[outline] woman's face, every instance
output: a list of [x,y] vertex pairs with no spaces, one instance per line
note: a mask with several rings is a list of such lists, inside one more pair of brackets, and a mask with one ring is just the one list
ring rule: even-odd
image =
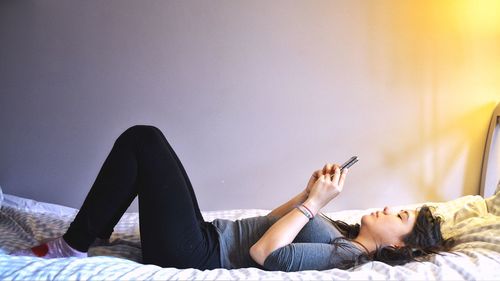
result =
[[411,232],[415,224],[417,212],[414,210],[403,210],[395,211],[390,209],[389,207],[385,207],[382,211],[372,212],[371,214],[363,216],[361,220],[361,225],[360,232],[370,237],[380,246],[385,246],[389,245],[398,246],[403,246],[404,244],[402,240],[403,237]]

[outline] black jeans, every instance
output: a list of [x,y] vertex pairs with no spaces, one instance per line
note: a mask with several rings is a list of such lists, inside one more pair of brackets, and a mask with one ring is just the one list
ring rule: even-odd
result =
[[167,267],[209,269],[220,267],[220,259],[218,235],[213,224],[204,221],[189,179],[179,159],[160,130],[151,126],[138,125],[128,129],[119,136],[104,163],[80,210],[64,236],[65,241],[75,249],[86,252],[96,237],[105,239],[110,237],[114,227],[135,197],[139,197],[139,220],[143,263]]

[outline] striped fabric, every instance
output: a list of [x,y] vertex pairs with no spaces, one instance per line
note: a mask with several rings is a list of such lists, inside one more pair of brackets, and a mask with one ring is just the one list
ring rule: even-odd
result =
[[[200,279],[228,280],[230,279],[253,280],[263,279],[268,280],[371,279],[389,279],[393,280],[414,279],[421,280],[450,279],[457,280],[500,279],[500,194],[496,197],[492,197],[485,200],[478,196],[467,196],[443,203],[426,203],[436,207],[436,212],[446,220],[443,230],[446,237],[452,236],[460,243],[454,248],[454,252],[430,257],[427,262],[414,262],[401,266],[391,266],[378,262],[372,262],[350,270],[303,271],[290,273],[265,271],[254,268],[248,268],[233,270],[220,269],[203,271],[192,269],[161,268],[157,266],[141,264],[141,252],[140,248],[137,213],[128,213],[120,220],[109,243],[94,244],[89,251],[89,258],[82,259],[70,258],[52,259],[48,260],[38,258],[9,256],[8,253],[17,249],[33,246],[42,240],[62,235],[78,210],[62,206],[40,202],[5,194],[0,211],[0,280],[175,280]],[[217,218],[236,219],[267,214],[267,210],[248,209],[208,212],[202,213],[207,221]],[[362,215],[374,209],[327,213],[334,219],[341,219],[350,223],[359,222]],[[422,204],[399,206],[405,208],[416,208]]]

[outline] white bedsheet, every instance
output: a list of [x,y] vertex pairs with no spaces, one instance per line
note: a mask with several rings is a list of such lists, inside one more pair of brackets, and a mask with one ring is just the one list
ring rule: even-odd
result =
[[[445,203],[428,203],[437,207],[436,211],[447,220],[443,228],[445,236],[453,236],[460,243],[454,248],[455,254],[448,253],[430,257],[428,262],[414,262],[401,266],[391,266],[378,262],[372,262],[351,270],[302,271],[289,273],[264,271],[254,268],[232,270],[220,269],[202,271],[194,269],[161,268],[157,266],[140,264],[140,249],[137,213],[126,213],[116,227],[109,245],[94,245],[89,252],[90,257],[85,259],[67,258],[46,260],[38,258],[9,256],[7,252],[36,245],[41,240],[62,235],[76,213],[75,209],[31,200],[9,195],[5,195],[0,212],[0,280],[120,280],[213,279],[226,280],[230,279],[253,280],[309,280],[352,279],[401,280],[405,279],[422,280],[446,279],[451,280],[485,280],[500,279],[500,192],[497,197],[491,197],[485,200],[479,196],[467,196]],[[207,221],[217,218],[234,219],[266,214],[267,210],[250,209],[209,212],[202,212]],[[333,219],[341,219],[350,223],[359,222],[360,217],[372,209],[328,213]],[[414,208],[419,204],[400,207]]]

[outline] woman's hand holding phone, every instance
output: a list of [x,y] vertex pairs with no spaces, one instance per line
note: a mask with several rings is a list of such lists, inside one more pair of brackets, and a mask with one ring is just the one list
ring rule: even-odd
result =
[[358,161],[358,156],[353,156],[339,167],[337,164],[326,164],[322,170],[318,170],[313,173],[304,192],[306,193],[307,199],[303,204],[309,204],[314,214],[315,214],[339,194],[342,190],[348,170],[348,168]]
[[308,198],[304,203],[313,213],[315,215],[325,206],[341,192],[342,192],[345,180],[347,173],[348,169],[345,169],[341,172],[338,165],[334,165],[333,171],[333,176],[329,173],[320,176],[316,181],[311,188]]

